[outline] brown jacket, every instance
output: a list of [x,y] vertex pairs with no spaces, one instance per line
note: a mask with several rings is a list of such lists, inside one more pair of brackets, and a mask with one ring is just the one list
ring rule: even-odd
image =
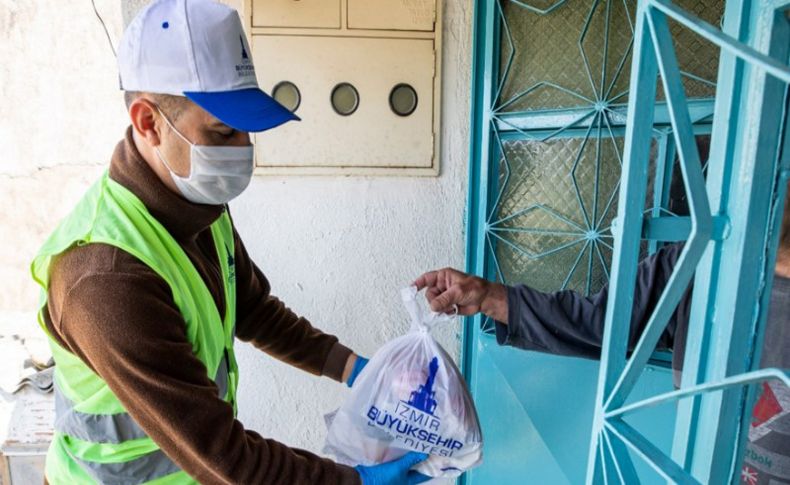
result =
[[[215,385],[187,339],[184,322],[166,282],[142,262],[121,249],[103,244],[91,244],[72,248],[57,259],[52,269],[46,323],[49,329],[64,347],[78,356],[107,383],[132,417],[173,461],[202,484],[359,484],[359,476],[353,469],[261,436],[235,420],[231,406],[218,398]],[[294,313],[270,293],[270,283],[250,259],[237,232],[235,236],[237,292],[237,337],[278,359],[316,375],[324,375],[339,381],[350,350]],[[110,177],[133,192],[179,242],[209,288],[222,315],[225,307],[219,264],[209,227],[220,215],[224,207],[192,204],[169,190],[145,162],[134,145],[130,128],[115,150],[110,165]]]

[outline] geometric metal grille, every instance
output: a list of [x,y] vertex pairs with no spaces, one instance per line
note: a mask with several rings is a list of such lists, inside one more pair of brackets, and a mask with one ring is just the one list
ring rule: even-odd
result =
[[[500,39],[490,120],[492,157],[500,161],[491,167],[495,195],[488,207],[484,235],[490,277],[506,283],[528,282],[541,291],[575,290],[589,295],[608,283],[612,252],[611,222],[616,214],[633,39],[635,0],[568,0],[533,2],[499,0],[496,5]],[[684,46],[680,58],[684,85],[691,97],[709,98],[714,94],[717,56],[710,54],[710,43],[691,38],[687,30],[674,26],[677,44]],[[702,17],[719,23],[724,3],[718,0],[686,0]],[[493,334],[493,322],[486,318],[481,321],[483,333]],[[659,151],[655,139],[651,151],[651,163]],[[655,134],[667,137],[667,130]],[[652,199],[652,184],[647,195]]]
[[[790,79],[787,63],[790,27],[778,43],[781,49],[768,55],[767,32],[786,19],[789,0],[699,0],[479,0],[478,4],[475,74],[467,270],[508,283],[525,282],[546,292],[566,288],[588,293],[596,291],[612,274],[588,466],[587,483],[638,483],[633,460],[648,464],[658,475],[674,483],[729,483],[742,455],[732,448],[742,435],[753,398],[732,392],[737,387],[774,378],[790,384],[786,370],[754,370],[763,308],[754,306],[754,297],[770,287],[770,270],[755,263],[773,260],[766,251],[768,236],[758,221],[768,208],[743,210],[776,195],[766,179],[777,144],[772,138],[777,119],[761,116],[784,104],[764,76],[787,83]],[[688,239],[683,257],[635,350],[625,348],[636,267],[646,234],[653,250],[657,241]],[[654,352],[657,338],[693,276],[695,284],[681,389],[638,399],[631,393]],[[628,423],[633,414],[663,403],[676,403],[671,456]],[[492,322],[475,316],[472,338],[467,340],[464,368],[471,383],[484,382],[492,352],[475,337],[493,332]],[[668,219],[665,205],[676,153],[691,216]],[[703,168],[694,135],[710,136],[711,159]],[[733,140],[755,150],[734,155]],[[747,100],[739,82],[756,86]],[[731,179],[747,173],[755,176],[732,183]],[[617,236],[610,229],[617,213]],[[743,296],[742,286],[754,293]]]
[[[750,398],[743,399],[742,386],[774,378],[790,386],[790,372],[778,369],[755,370],[755,351],[763,342],[746,336],[758,333],[766,311],[759,305],[760,291],[773,271],[759,266],[773,260],[764,253],[770,245],[767,214],[771,214],[771,192],[776,191],[776,167],[783,100],[790,78],[789,55],[790,28],[782,12],[788,7],[788,0],[767,0],[751,11],[749,2],[734,1],[728,5],[728,35],[668,0],[640,0],[637,15],[632,86],[639,89],[629,104],[621,200],[635,201],[618,209],[622,230],[617,235],[605,327],[596,410],[588,464],[587,483],[637,483],[632,457],[643,460],[665,479],[673,483],[727,483],[738,480],[740,454],[737,445],[744,417],[750,415]],[[658,72],[661,77],[688,198],[690,215],[688,241],[634,351],[626,348],[643,218],[641,202],[647,187],[643,174],[653,119]],[[729,63],[720,77],[730,81],[718,96],[713,131],[714,150],[708,170],[714,170],[711,195],[706,186],[694,136],[686,90],[682,82],[677,48],[672,41],[670,18],[718,46]],[[626,402],[679,301],[697,271],[697,278],[681,389],[630,403]],[[626,416],[657,404],[674,402],[691,397],[679,408],[671,457],[624,420]],[[762,47],[762,52],[741,41],[744,24],[754,29],[754,42]],[[747,96],[752,105],[740,112],[739,96]],[[725,222],[730,223],[737,237],[724,233]],[[762,140],[747,132],[761,129]],[[744,131],[742,146],[734,142]],[[736,173],[732,189],[727,182]],[[746,148],[735,155],[733,147]],[[743,204],[746,200],[763,210]],[[740,244],[748,238],[750,246]]]

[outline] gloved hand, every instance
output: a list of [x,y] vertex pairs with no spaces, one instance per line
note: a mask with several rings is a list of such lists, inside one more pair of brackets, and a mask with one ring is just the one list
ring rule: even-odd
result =
[[352,370],[348,378],[346,383],[349,388],[353,386],[353,384],[357,377],[368,362],[368,359],[360,356],[357,356]]
[[424,483],[432,478],[420,473],[409,469],[428,458],[427,454],[412,451],[397,459],[392,461],[373,466],[364,466],[360,465],[354,468],[359,472],[363,485],[410,485]]

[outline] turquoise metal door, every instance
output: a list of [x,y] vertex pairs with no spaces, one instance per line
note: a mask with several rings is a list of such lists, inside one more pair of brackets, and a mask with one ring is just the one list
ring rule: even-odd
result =
[[[741,468],[744,444],[754,402],[754,388],[743,386],[773,379],[790,386],[790,369],[758,369],[776,257],[778,233],[790,171],[790,133],[787,128],[790,41],[789,0],[728,0],[722,26],[702,21],[696,14],[667,0],[640,0],[637,12],[631,97],[627,118],[624,168],[612,267],[612,277],[587,474],[587,483],[635,483],[634,463],[648,464],[655,476],[673,483],[693,484],[758,483],[757,474]],[[659,77],[666,99],[690,212],[690,218],[643,217],[649,149]],[[719,60],[718,79],[706,180],[694,138],[693,118],[679,63],[680,52],[672,34],[672,25],[681,25],[712,43]],[[634,352],[628,353],[622,339],[627,336],[640,240],[645,231],[658,238],[684,230],[685,248]],[[694,293],[680,390],[634,399],[635,387],[674,308],[693,278]],[[666,425],[675,431],[671,453],[626,420],[646,409],[668,404],[677,405],[677,417]]]
[[[621,206],[619,191],[625,152],[627,112],[633,89],[630,76],[638,7],[634,0],[582,0],[534,1],[480,0],[476,4],[472,163],[470,169],[467,270],[508,284],[525,283],[545,291],[572,289],[589,295],[607,282],[616,242],[611,226]],[[464,368],[479,410],[486,444],[484,465],[464,477],[466,484],[585,483],[590,437],[596,417],[599,362],[527,352],[497,346],[493,336],[493,322],[477,317],[466,322]],[[654,117],[649,122],[649,137],[644,157],[652,174],[642,195],[640,215],[677,219],[677,224],[645,226],[644,235],[654,239],[637,244],[642,256],[655,249],[660,242],[685,239],[687,219],[672,212],[671,181],[679,177],[676,167],[677,152],[671,113],[663,90],[653,95]],[[689,110],[691,135],[704,145],[711,130],[719,55],[712,43],[680,24],[672,26],[675,44],[680,48],[680,75]],[[676,406],[670,403],[628,416],[626,421],[665,453],[672,452]],[[626,404],[673,391],[667,356],[650,352],[648,361],[642,366]],[[709,23],[717,25],[722,21],[723,1],[680,1]],[[622,472],[643,483],[666,483],[646,462],[624,462]],[[607,450],[628,456],[627,446],[605,435]]]

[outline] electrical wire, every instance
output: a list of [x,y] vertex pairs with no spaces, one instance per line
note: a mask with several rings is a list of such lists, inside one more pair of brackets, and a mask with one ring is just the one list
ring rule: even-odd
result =
[[108,29],[100,14],[99,13],[95,3],[95,0],[91,0],[92,5],[96,16],[99,20],[103,28],[110,47],[113,53],[113,54],[117,59],[117,54],[112,42]]

